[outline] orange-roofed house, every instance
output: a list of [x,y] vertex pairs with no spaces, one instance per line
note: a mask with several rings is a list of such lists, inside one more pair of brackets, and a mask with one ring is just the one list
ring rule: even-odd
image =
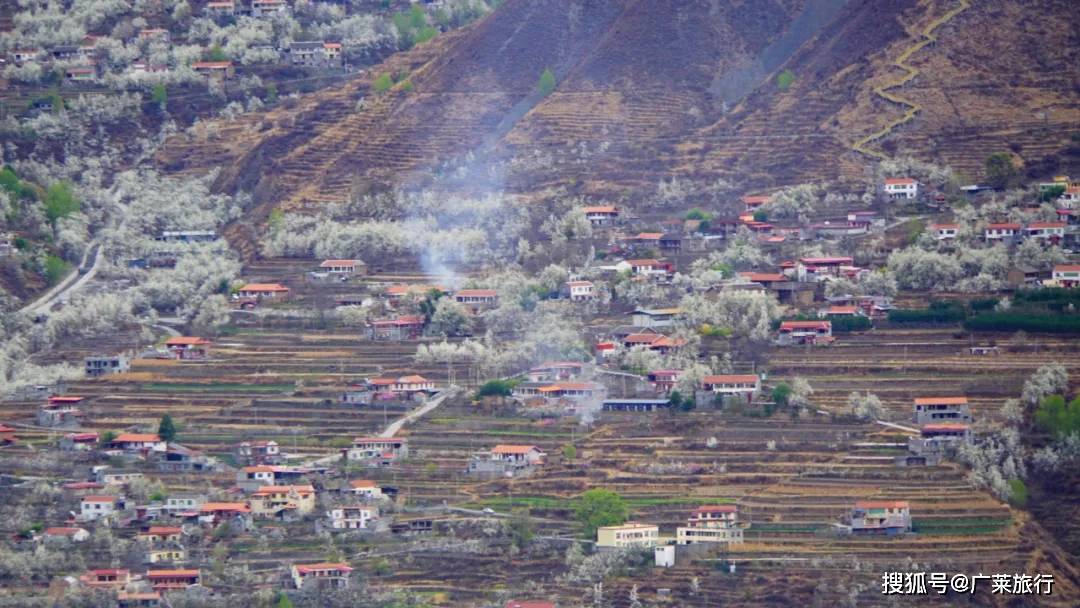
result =
[[130,570],[115,568],[108,569],[98,569],[90,570],[79,577],[80,582],[87,587],[95,589],[123,589],[132,583]]
[[120,591],[117,595],[117,608],[155,608],[161,605],[161,601],[162,597],[160,592],[152,591]]
[[90,538],[90,532],[84,528],[78,527],[51,527],[45,529],[43,534],[47,538],[62,538],[70,540],[72,542],[84,542]]
[[344,490],[344,492],[361,498],[365,500],[375,500],[383,497],[384,495],[380,486],[373,480],[353,480],[349,481],[348,485]]
[[564,398],[574,400],[602,399],[606,394],[606,388],[603,384],[595,382],[580,382],[563,381],[559,382],[521,382],[512,389],[512,393],[515,398],[522,399],[533,397],[543,397],[549,399],[559,399]]
[[967,397],[963,396],[946,396],[942,397],[919,397],[914,400],[913,415],[913,422],[920,425],[940,423],[960,423],[969,424],[973,421]]
[[137,539],[141,541],[156,544],[170,542],[180,542],[183,531],[181,527],[177,526],[150,526],[147,530],[141,531],[137,534]]
[[251,525],[251,509],[248,504],[241,502],[205,502],[198,508],[198,521],[203,524],[216,525],[223,523],[230,523],[241,529],[248,529]]
[[235,77],[235,69],[232,61],[198,61],[191,64],[192,70],[210,80],[222,81]]
[[911,519],[909,501],[861,500],[856,502],[851,514],[851,525],[852,533],[856,535],[895,535],[911,532]]
[[316,563],[312,564],[299,564],[291,566],[291,575],[294,586],[298,589],[317,588],[343,588],[348,587],[350,574],[354,569],[343,563]]
[[248,298],[261,299],[265,298],[278,300],[287,298],[290,292],[289,288],[279,283],[249,283],[240,288],[237,292],[237,296],[241,298]]
[[619,209],[615,206],[590,206],[583,209],[586,218],[594,227],[598,227],[613,224],[619,219]]
[[770,196],[764,195],[745,195],[741,200],[745,207],[745,211],[748,213],[752,213],[761,206],[767,204],[770,200]]
[[496,290],[492,289],[461,289],[454,294],[454,300],[458,303],[463,305],[470,310],[475,313],[487,308],[491,308],[497,306],[498,302],[498,294]]
[[369,387],[376,392],[391,393],[398,396],[413,397],[419,394],[435,393],[435,383],[420,375],[413,374],[396,378],[375,378],[368,381]]
[[119,449],[127,452],[138,453],[161,452],[167,451],[167,443],[156,434],[148,433],[121,433],[110,442],[109,447],[113,449]]
[[1002,223],[991,223],[987,225],[984,231],[984,239],[988,241],[1007,241],[1016,239],[1020,235],[1021,227],[1020,223],[1007,222]]
[[308,514],[314,510],[316,494],[313,485],[291,485],[289,486],[262,486],[248,497],[253,514],[257,517],[270,518],[283,518]]
[[702,389],[718,395],[736,395],[745,397],[749,402],[760,389],[760,378],[754,374],[728,374],[724,375],[708,375],[703,377],[701,381]]
[[361,261],[353,259],[328,259],[321,262],[319,267],[322,271],[337,275],[341,275],[364,274],[367,266]]
[[1046,242],[1053,245],[1060,244],[1065,235],[1066,222],[1031,222],[1025,229],[1026,237]]
[[161,591],[180,590],[200,584],[200,570],[196,569],[170,569],[166,570],[148,570],[145,577],[149,582],[154,591]]
[[422,334],[426,319],[423,315],[401,315],[393,319],[379,319],[368,321],[365,326],[368,339],[377,340],[405,340],[418,338]]
[[77,396],[50,396],[48,402],[39,408],[36,415],[36,422],[38,426],[59,427],[71,427],[77,425],[83,414],[78,406],[83,403],[85,397]]
[[897,178],[888,178],[884,180],[883,189],[886,197],[892,200],[909,200],[917,198],[918,194],[918,183],[915,179],[907,177],[901,177]]
[[521,463],[533,465],[542,463],[545,455],[538,447],[531,445],[521,445],[499,444],[492,448],[490,452],[493,458],[506,462],[515,463]]
[[1080,286],[1080,264],[1059,264],[1054,266],[1052,274],[1052,278],[1056,285],[1066,288],[1071,288]]
[[739,277],[747,281],[760,284],[766,287],[768,287],[776,283],[786,282],[790,279],[784,275],[780,273],[754,272],[739,272]]
[[819,310],[819,317],[824,318],[835,317],[844,317],[865,316],[865,311],[862,307],[855,305],[831,305]]
[[209,353],[211,345],[211,341],[201,337],[183,336],[176,336],[166,339],[165,346],[171,357],[181,360],[196,360],[205,359]]
[[781,345],[826,344],[832,342],[832,325],[830,321],[783,321],[779,327],[777,343]]
[[93,521],[110,517],[124,509],[124,503],[123,499],[117,496],[109,495],[89,495],[82,498],[80,502],[80,512],[77,518],[80,521]]

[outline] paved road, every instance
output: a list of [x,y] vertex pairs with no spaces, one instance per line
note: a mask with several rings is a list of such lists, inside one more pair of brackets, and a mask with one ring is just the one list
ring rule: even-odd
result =
[[[82,288],[96,273],[102,260],[100,243],[92,243],[85,252],[77,269],[66,277],[59,283],[36,300],[23,307],[22,312],[37,314],[48,311],[61,296],[69,295]],[[79,269],[85,268],[92,255],[93,263],[85,273],[80,273]]]

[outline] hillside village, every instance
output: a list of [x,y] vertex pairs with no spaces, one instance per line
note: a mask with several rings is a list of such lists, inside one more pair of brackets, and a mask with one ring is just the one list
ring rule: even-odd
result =
[[[1064,151],[1053,164],[1028,162],[1017,149],[979,149],[975,172],[912,154],[887,132],[880,156],[855,148],[841,162],[860,170],[810,179],[675,175],[613,195],[612,183],[525,183],[557,166],[612,162],[600,141],[494,160],[495,143],[410,171],[417,158],[393,157],[402,181],[386,189],[375,162],[343,182],[331,140],[304,127],[329,116],[362,131],[393,102],[429,85],[440,57],[490,33],[521,2],[254,2],[44,4],[1,23],[5,144],[0,199],[0,606],[386,606],[473,606],[513,608],[953,604],[1075,606],[1080,596],[1077,478],[1080,447],[1080,169]],[[565,71],[534,73],[517,120],[536,120],[543,100],[558,97]],[[476,117],[522,147],[515,125]],[[334,98],[358,82],[365,93],[342,110]],[[401,144],[373,139],[347,145],[380,147],[390,158]],[[433,152],[451,144],[449,138],[409,144]],[[319,180],[294,188],[320,162]],[[902,15],[925,26],[919,6]],[[945,17],[964,19],[964,1]]]

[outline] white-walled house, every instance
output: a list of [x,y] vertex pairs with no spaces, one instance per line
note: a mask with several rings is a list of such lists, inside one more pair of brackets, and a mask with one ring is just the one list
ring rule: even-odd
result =
[[884,182],[884,191],[887,197],[892,200],[908,200],[917,198],[918,194],[918,183],[915,179],[904,177],[902,178],[887,178]]

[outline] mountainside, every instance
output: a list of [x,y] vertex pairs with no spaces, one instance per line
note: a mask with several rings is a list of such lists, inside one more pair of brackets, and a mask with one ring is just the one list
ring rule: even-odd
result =
[[[484,191],[498,189],[541,197],[552,186],[601,197],[649,198],[662,179],[674,176],[698,183],[724,178],[743,190],[800,182],[856,178],[878,157],[905,154],[946,162],[976,180],[988,153],[1010,149],[1018,160],[1045,172],[1075,167],[1080,119],[1078,36],[1080,17],[1069,0],[993,2],[889,0],[781,0],[737,2],[510,0],[483,21],[402,54],[332,91],[307,96],[295,103],[174,138],[159,161],[177,171],[202,171],[222,166],[221,189],[255,189],[261,201],[296,206],[341,200],[358,190],[401,185]],[[536,92],[540,74],[548,67],[557,78],[556,90],[545,98]],[[379,74],[395,74],[400,83],[377,94],[371,84]],[[781,70],[793,77],[789,86],[777,85]],[[449,161],[458,169],[451,174],[438,169]]]

